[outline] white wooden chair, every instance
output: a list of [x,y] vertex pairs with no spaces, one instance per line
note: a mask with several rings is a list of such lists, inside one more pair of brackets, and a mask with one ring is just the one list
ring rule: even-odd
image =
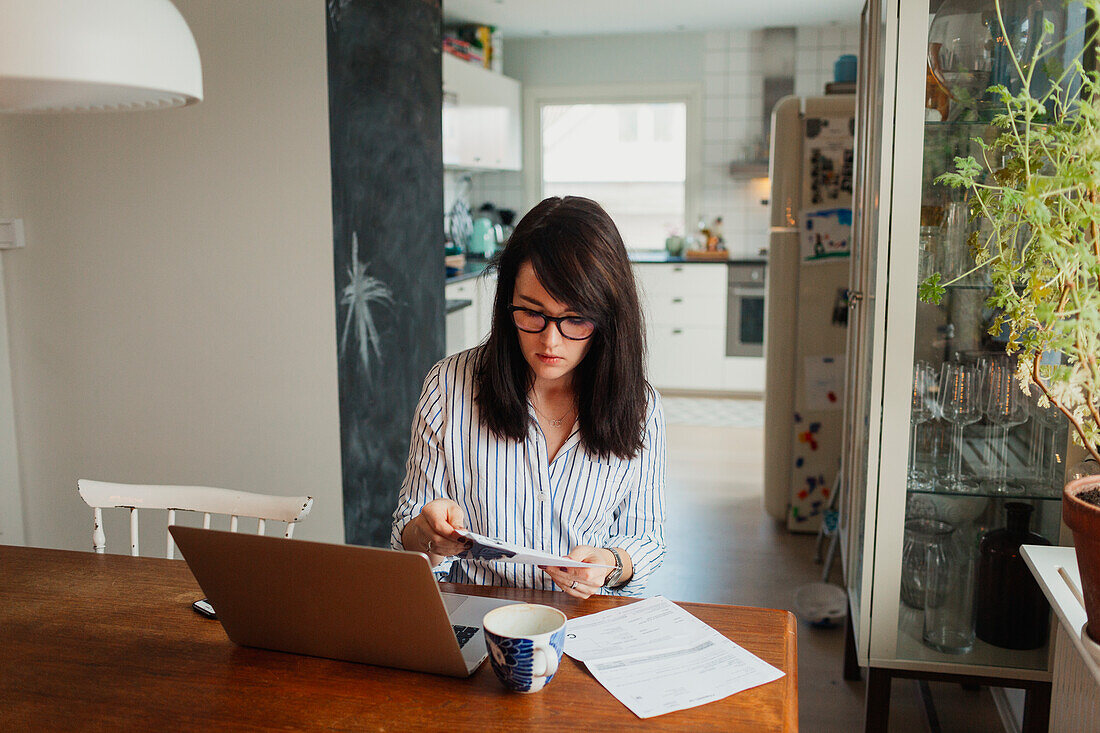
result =
[[[106,548],[102,508],[126,508],[130,510],[131,555],[139,556],[138,524],[138,509],[159,509],[168,511],[168,526],[174,525],[176,511],[203,512],[203,528],[209,528],[212,514],[230,515],[230,531],[237,532],[239,517],[256,518],[258,522],[258,534],[264,534],[266,520],[287,522],[285,537],[292,537],[295,523],[310,513],[314,499],[309,496],[277,496],[207,487],[186,486],[121,484],[81,479],[78,482],[78,494],[94,511],[93,547],[96,553],[104,553]],[[174,541],[167,531],[167,558],[174,558]]]

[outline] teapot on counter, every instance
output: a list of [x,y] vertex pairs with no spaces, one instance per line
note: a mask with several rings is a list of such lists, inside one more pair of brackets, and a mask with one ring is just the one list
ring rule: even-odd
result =
[[479,208],[473,222],[473,230],[468,249],[468,254],[487,258],[492,257],[503,242],[504,238],[499,215],[495,207],[491,203],[486,203]]

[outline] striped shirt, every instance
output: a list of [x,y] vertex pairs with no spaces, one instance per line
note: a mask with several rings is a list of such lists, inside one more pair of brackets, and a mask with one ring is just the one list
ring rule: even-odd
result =
[[[647,387],[649,399],[642,450],[632,459],[594,457],[582,448],[577,424],[551,463],[543,432],[534,418],[528,436],[521,441],[495,437],[479,418],[479,409],[473,398],[474,363],[478,350],[473,349],[450,356],[435,365],[427,376],[413,421],[410,454],[393,521],[391,545],[400,550],[402,531],[430,500],[449,497],[462,507],[470,530],[544,552],[565,556],[575,546],[620,547],[629,554],[634,567],[632,579],[623,586],[603,593],[643,596],[648,576],[659,567],[665,553],[664,524],[665,437],[663,413],[657,392]],[[536,566],[446,558],[436,569],[442,580],[463,583],[557,589],[550,577]],[[529,403],[528,410],[535,419],[534,407]]]

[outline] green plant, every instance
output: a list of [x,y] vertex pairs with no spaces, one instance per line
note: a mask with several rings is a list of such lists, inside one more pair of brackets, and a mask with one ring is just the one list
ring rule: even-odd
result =
[[[996,13],[1001,32],[998,41],[1007,44],[1020,87],[1015,93],[1003,84],[989,88],[1002,104],[992,123],[999,133],[991,144],[975,138],[982,159],[955,157],[955,170],[938,176],[937,182],[966,192],[972,220],[984,220],[984,226],[967,240],[975,267],[947,283],[938,272],[919,284],[920,299],[939,304],[946,287],[980,270],[987,270],[993,287],[987,304],[998,311],[989,331],[993,336],[1008,331],[1007,353],[1017,355],[1017,377],[1025,393],[1038,386],[1040,406],[1054,405],[1070,420],[1078,440],[1098,462],[1100,433],[1100,212],[1100,76],[1084,67],[1082,53],[1067,65],[1058,63],[1056,54],[1067,41],[1049,44],[1054,28],[1044,20],[1041,40],[1032,57],[1019,61],[1005,31],[1000,0],[996,1]],[[1100,0],[1076,0],[1095,16],[1100,10]],[[1096,55],[1095,34],[1084,45],[1087,54]]]

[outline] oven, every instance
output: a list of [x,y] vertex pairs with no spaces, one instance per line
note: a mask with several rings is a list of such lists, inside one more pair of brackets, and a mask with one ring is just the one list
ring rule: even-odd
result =
[[765,264],[729,264],[728,270],[727,330],[726,337],[726,357],[763,357],[764,339],[765,295]]

